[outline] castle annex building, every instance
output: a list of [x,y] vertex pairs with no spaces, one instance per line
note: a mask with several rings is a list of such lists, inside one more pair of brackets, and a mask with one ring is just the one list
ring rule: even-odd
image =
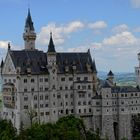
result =
[[[75,53],[56,52],[53,40],[52,33],[50,35],[50,39],[48,47],[45,52],[38,50],[35,45],[36,35],[29,9],[28,11],[28,15],[26,19],[23,37],[25,44],[25,48],[22,50],[12,50],[9,43],[7,54],[5,60],[1,62],[1,76],[3,83],[2,87],[3,103],[3,110],[2,115],[3,119],[10,119],[16,128],[20,130],[21,124],[25,127],[29,126],[34,120],[40,123],[49,122],[55,122],[61,117],[72,114],[83,119],[88,129],[94,130],[99,129],[102,137],[107,137],[111,140],[121,140],[121,138],[125,137],[131,140],[131,118],[133,114],[140,113],[140,89],[133,87],[120,87],[113,83],[114,74],[110,70],[105,81],[101,82],[97,79],[97,72],[95,62],[92,58],[89,49],[86,53],[81,53],[73,52]],[[140,85],[140,66],[136,68],[137,80],[137,85]],[[30,114],[34,114],[31,120]]]

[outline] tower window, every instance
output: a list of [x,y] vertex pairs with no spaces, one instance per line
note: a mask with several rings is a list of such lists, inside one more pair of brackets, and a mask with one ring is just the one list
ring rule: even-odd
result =
[[61,81],[65,81],[65,78],[63,77],[62,76]]

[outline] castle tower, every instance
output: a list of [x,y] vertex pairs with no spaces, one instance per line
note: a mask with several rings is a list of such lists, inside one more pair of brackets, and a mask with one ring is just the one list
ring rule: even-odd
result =
[[113,84],[114,76],[113,71],[112,73],[111,69],[107,75],[108,77],[106,78],[110,81],[108,82],[112,82],[110,83]]
[[24,33],[23,32],[23,37],[25,44],[25,49],[28,50],[34,50],[35,49],[35,45],[36,35],[33,24],[30,12],[30,9],[28,9],[28,15],[26,19]]
[[[58,113],[59,115],[57,105],[58,104],[55,98],[57,95],[57,71],[56,58],[56,54],[55,47],[53,42],[52,33],[50,33],[50,39],[48,47],[47,56],[48,67],[49,75],[49,91],[51,91],[50,98],[51,102],[50,107],[51,107],[50,112],[52,115],[50,119],[51,122],[54,122],[58,120]],[[55,104],[52,103],[55,102]],[[55,115],[54,113],[55,111]]]
[[138,67],[135,67],[135,71],[136,79],[136,83],[139,87],[140,85],[140,53],[138,53],[138,59],[139,63]]

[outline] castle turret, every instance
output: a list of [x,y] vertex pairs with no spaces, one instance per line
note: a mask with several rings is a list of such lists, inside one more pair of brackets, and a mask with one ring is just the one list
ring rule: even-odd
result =
[[107,75],[108,77],[107,78],[109,81],[110,82],[113,84],[114,76],[113,71],[112,73],[111,69]]
[[135,67],[136,80],[136,83],[139,87],[140,85],[140,53],[138,53],[138,57],[139,65],[138,67]]
[[24,33],[23,32],[23,37],[25,44],[25,49],[28,50],[34,50],[35,49],[35,45],[36,35],[34,28],[33,23],[30,12],[30,9],[28,9],[28,15],[26,19]]

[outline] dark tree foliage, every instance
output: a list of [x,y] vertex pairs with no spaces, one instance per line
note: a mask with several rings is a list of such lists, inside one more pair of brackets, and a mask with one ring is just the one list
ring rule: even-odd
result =
[[20,132],[18,135],[15,128],[13,127],[11,122],[9,121],[4,120],[0,120],[0,140],[101,140],[98,129],[96,132],[92,132],[88,130],[86,130],[85,126],[82,120],[71,115],[59,119],[56,123],[53,124],[51,123],[42,124],[34,123],[29,128],[25,129],[24,130],[22,124],[21,127]]
[[54,124],[49,123],[40,125],[41,124],[32,124],[32,126],[24,131],[24,132],[22,130],[22,135],[24,134],[24,138],[19,140],[25,140],[23,139],[30,140],[101,140],[100,136],[99,135],[99,131],[93,132],[89,131],[89,130],[87,131],[84,124],[82,120],[71,115],[69,116],[63,117],[61,118]]
[[139,140],[140,138],[140,114],[136,114],[138,115],[133,115],[132,118],[132,133],[134,140]]
[[16,130],[13,126],[11,122],[11,121],[4,120],[0,120],[0,139],[3,140],[16,140],[16,134],[17,134]]

